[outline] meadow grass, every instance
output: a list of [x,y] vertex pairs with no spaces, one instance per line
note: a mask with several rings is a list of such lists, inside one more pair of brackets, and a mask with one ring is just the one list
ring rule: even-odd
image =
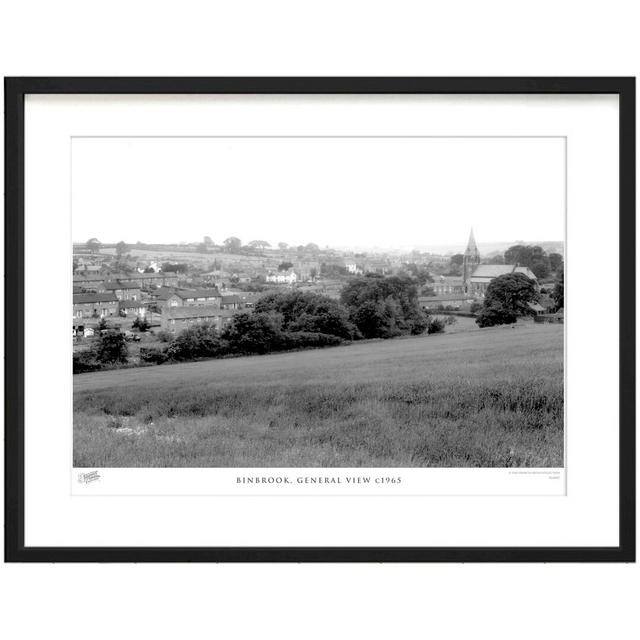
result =
[[207,467],[461,467],[555,467],[563,465],[563,369],[562,326],[525,323],[515,326],[447,335],[399,339],[318,350],[80,375],[74,377],[74,465],[81,467],[143,467],[166,466]]

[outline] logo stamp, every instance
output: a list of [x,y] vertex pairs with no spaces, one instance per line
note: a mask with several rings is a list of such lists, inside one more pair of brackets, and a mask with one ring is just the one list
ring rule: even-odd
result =
[[100,480],[100,476],[97,470],[95,471],[87,472],[78,474],[78,483],[82,483],[87,484]]

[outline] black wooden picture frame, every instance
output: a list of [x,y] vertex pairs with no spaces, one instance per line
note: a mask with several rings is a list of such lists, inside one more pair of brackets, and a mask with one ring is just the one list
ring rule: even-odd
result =
[[[632,77],[542,77],[406,78],[292,77],[273,78],[105,77],[32,77],[5,79],[5,561],[12,562],[634,562],[635,556],[635,81]],[[29,94],[517,94],[616,94],[619,98],[619,145],[620,301],[620,324],[619,523],[620,539],[617,547],[190,547],[26,547],[24,532],[25,506],[24,461],[24,346],[25,342],[24,223],[25,96]]]

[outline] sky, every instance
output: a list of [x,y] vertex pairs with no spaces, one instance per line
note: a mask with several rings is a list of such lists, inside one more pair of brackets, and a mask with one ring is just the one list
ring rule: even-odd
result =
[[72,143],[72,235],[75,243],[96,237],[102,242],[164,243],[201,241],[206,234],[218,245],[230,236],[237,236],[245,243],[255,240],[296,245],[312,242],[324,247],[399,249],[432,245],[464,245],[472,225],[477,242],[560,241],[564,239],[565,193],[565,150],[563,138],[254,138],[115,138],[73,138]]

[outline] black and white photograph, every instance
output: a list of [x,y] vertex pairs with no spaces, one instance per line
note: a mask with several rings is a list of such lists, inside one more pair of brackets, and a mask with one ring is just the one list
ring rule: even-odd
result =
[[633,556],[633,324],[633,80],[624,78],[414,79],[355,78],[16,79],[8,83],[8,265],[25,264],[7,278],[9,369],[25,375],[7,376],[10,528],[7,539],[14,558],[119,561],[455,562],[626,561]]
[[329,136],[75,137],[71,139],[71,223],[73,386],[73,466],[77,468],[190,467],[422,468],[427,467],[564,468],[564,300],[567,140],[561,136]]

